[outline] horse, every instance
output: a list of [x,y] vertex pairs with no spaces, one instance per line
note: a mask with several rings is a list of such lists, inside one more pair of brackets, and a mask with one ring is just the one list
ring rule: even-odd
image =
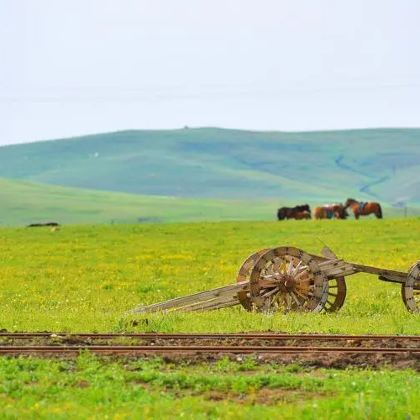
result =
[[382,219],[383,215],[381,205],[377,202],[359,202],[352,198],[348,198],[345,204],[345,208],[350,207],[353,211],[356,220],[362,215],[365,216],[365,215],[374,214],[378,219]]
[[341,204],[335,204],[333,205],[333,209],[335,213],[337,219],[341,219],[346,220],[349,215],[344,205],[340,203]]
[[311,212],[310,207],[307,203],[303,205],[299,205],[294,207],[285,207],[279,208],[277,212],[277,216],[278,220],[282,220],[286,219],[295,218],[295,214],[302,212],[306,212],[305,211],[309,213],[310,216]]
[[295,217],[294,215],[295,220],[311,219],[311,214],[307,211],[306,210],[304,211],[295,213]]
[[317,219],[330,219],[334,218],[339,219],[345,219],[349,216],[344,205],[343,207],[343,204],[332,204],[330,205],[325,205],[321,207],[316,207],[314,211],[314,218]]

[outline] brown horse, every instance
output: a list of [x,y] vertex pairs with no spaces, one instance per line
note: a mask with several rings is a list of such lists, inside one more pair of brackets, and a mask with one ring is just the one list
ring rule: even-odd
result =
[[374,214],[377,218],[382,219],[383,217],[381,206],[378,202],[359,202],[353,199],[348,198],[345,204],[345,208],[350,207],[353,211],[356,220],[362,215],[365,216],[365,215]]
[[345,207],[341,204],[332,204],[330,205],[325,205],[321,207],[316,207],[314,211],[314,218],[317,219],[330,219],[334,218],[339,219],[346,219],[348,216],[348,214]]
[[311,214],[307,211],[303,211],[294,214],[294,218],[297,220],[307,219],[311,219]]

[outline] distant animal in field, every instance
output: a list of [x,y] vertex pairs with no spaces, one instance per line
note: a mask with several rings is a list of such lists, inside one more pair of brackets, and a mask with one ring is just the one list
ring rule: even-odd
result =
[[59,223],[55,222],[48,222],[44,223],[33,223],[26,226],[28,227],[59,227],[60,225]]
[[380,203],[376,202],[358,202],[356,199],[348,198],[345,204],[345,208],[351,208],[354,214],[355,219],[359,219],[360,216],[364,216],[374,214],[378,219],[382,219],[383,217],[382,209]]
[[348,214],[345,207],[340,203],[341,204],[334,203],[336,204],[325,205],[320,207],[316,207],[314,211],[314,218],[317,219],[334,219],[332,218],[341,219],[346,219],[348,216]]
[[303,212],[299,212],[295,213],[295,217],[293,217],[297,220],[307,219],[311,219],[311,214],[307,211],[301,211]]
[[303,204],[305,205],[300,205],[293,207],[283,207],[279,208],[277,212],[277,216],[278,220],[291,219],[295,219],[297,214],[300,213],[305,212],[309,213],[309,217],[311,214],[311,210],[309,205],[307,204]]

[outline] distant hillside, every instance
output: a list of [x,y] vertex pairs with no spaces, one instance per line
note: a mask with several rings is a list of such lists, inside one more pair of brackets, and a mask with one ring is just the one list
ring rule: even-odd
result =
[[299,201],[319,202],[343,200],[349,196],[362,199],[373,199],[396,205],[418,205],[420,201],[420,129],[380,129],[295,133],[271,132],[257,132],[209,128],[161,131],[128,131],[87,136],[56,141],[48,141],[10,146],[0,148],[0,176],[48,184],[150,195],[262,200],[269,197],[278,201]]
[[[158,196],[146,196],[133,194],[88,190],[4,179],[0,178],[0,226],[24,226],[30,223],[54,221],[64,224],[88,224],[174,222],[237,220],[275,220],[279,201],[263,198],[256,200],[229,200],[198,198],[185,198]],[[384,218],[404,216],[404,210],[384,206]],[[420,216],[420,207],[409,207],[408,216]],[[281,204],[291,205],[290,201]],[[316,203],[309,202],[313,207]]]

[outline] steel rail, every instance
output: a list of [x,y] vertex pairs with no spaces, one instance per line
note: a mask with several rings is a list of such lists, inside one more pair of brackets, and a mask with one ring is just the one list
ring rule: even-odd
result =
[[143,354],[172,353],[179,354],[202,353],[235,354],[259,353],[284,354],[325,353],[380,354],[398,354],[402,353],[413,354],[420,354],[420,348],[413,348],[355,347],[326,347],[308,346],[306,347],[298,346],[205,346],[0,346],[0,354],[18,355],[25,354],[76,354],[84,351],[88,351],[97,354]]
[[23,332],[11,333],[1,332],[0,338],[22,339],[39,338],[80,338],[103,339],[129,338],[148,339],[210,339],[247,339],[282,340],[287,339],[318,340],[378,340],[391,339],[399,341],[405,340],[420,341],[420,335],[370,335],[316,334],[298,334],[276,333],[190,333],[95,333],[76,333],[54,332],[41,332],[29,333]]

